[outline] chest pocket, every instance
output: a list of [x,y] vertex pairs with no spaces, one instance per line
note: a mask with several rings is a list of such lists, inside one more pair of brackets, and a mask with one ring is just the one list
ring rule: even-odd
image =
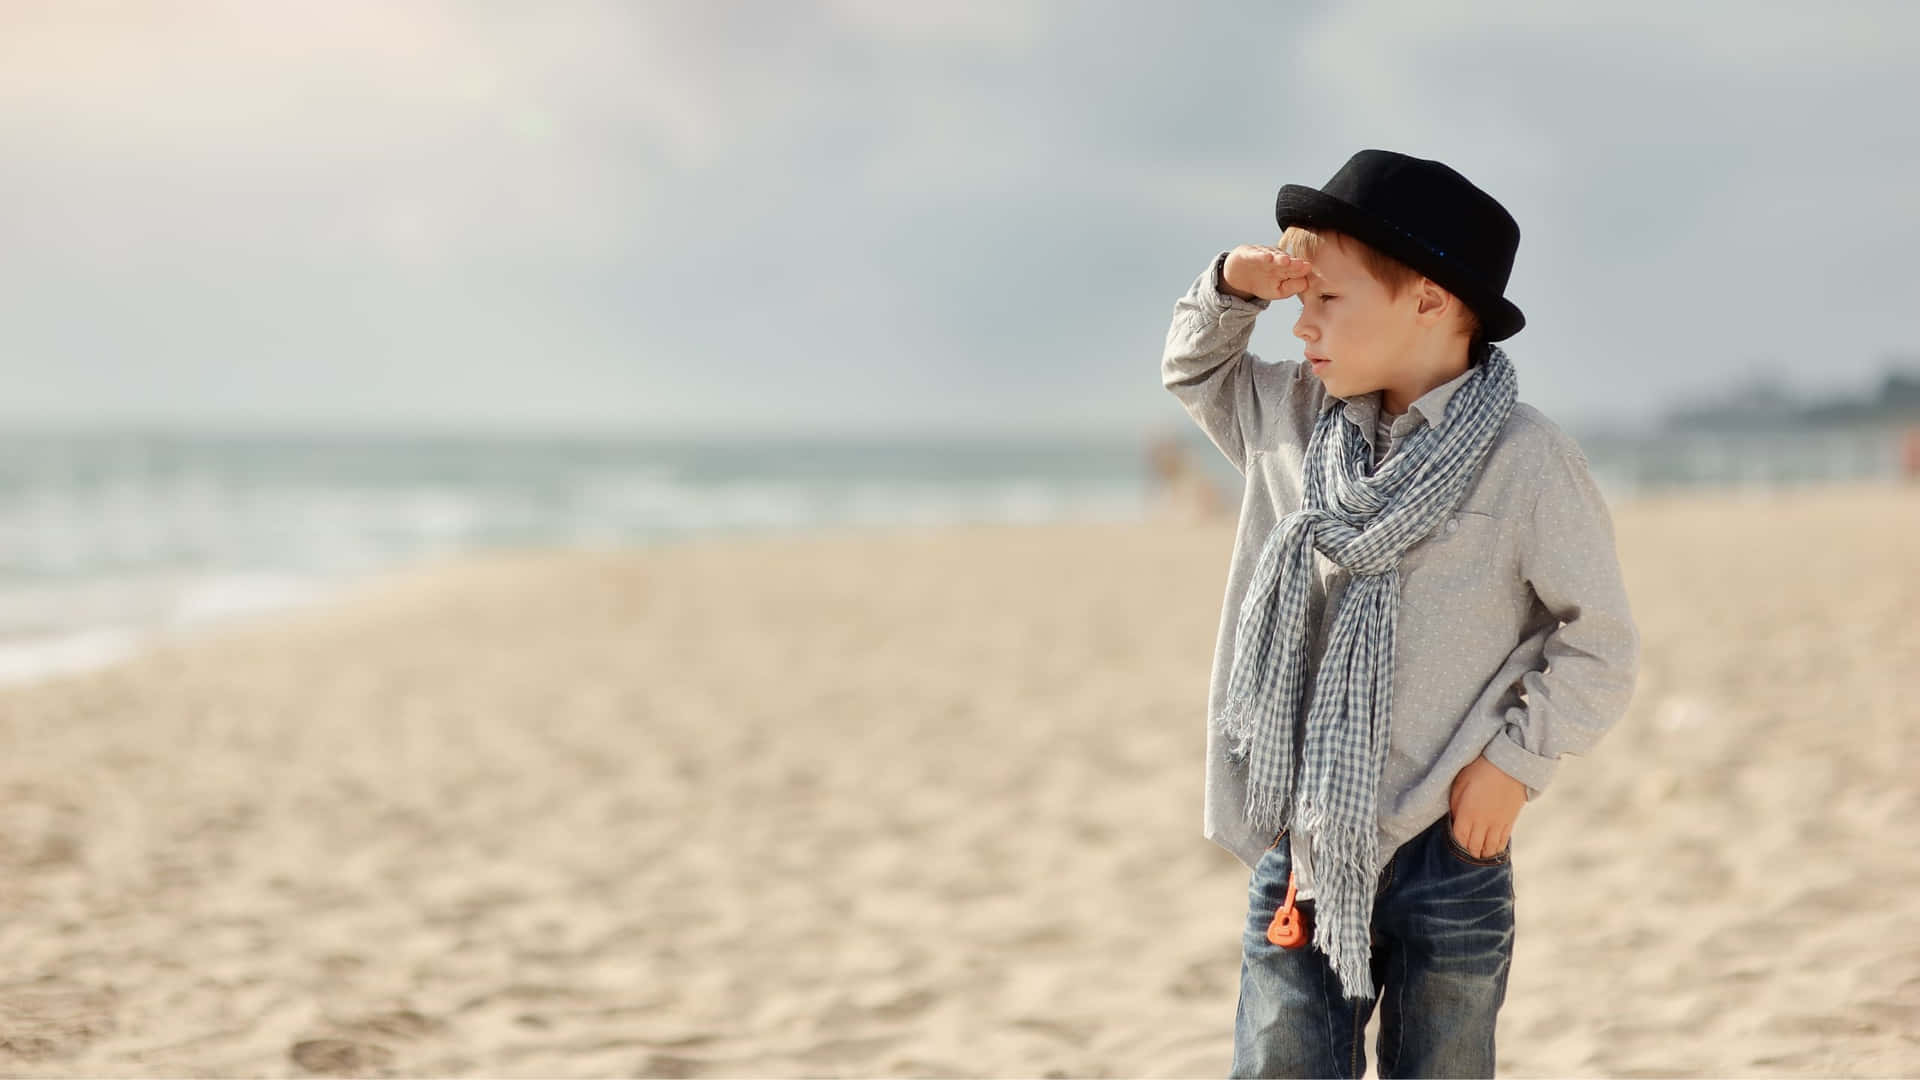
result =
[[1455,510],[1434,532],[1403,552],[1400,564],[1403,599],[1416,595],[1444,599],[1464,591],[1483,591],[1498,587],[1517,573],[1508,548],[1504,518],[1477,511]]

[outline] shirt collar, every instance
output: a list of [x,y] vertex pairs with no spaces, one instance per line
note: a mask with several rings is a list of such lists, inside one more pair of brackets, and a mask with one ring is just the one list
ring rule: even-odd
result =
[[[1469,365],[1462,373],[1432,388],[1411,403],[1409,412],[1418,415],[1430,428],[1445,417],[1447,405],[1451,398],[1475,372],[1474,366]],[[1360,426],[1361,430],[1371,435],[1378,420],[1384,391],[1376,390],[1344,399],[1328,393],[1320,406],[1323,411],[1343,402],[1346,415]]]

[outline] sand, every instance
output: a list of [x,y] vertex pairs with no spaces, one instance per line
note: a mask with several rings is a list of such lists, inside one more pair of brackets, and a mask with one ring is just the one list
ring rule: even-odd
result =
[[[505,553],[384,576],[330,605],[176,642],[117,665],[0,691],[0,1073],[7,1075],[968,1076],[1220,1076],[1229,1063],[1248,870],[1199,834],[1205,686],[1233,528],[1231,521],[1003,526],[729,538],[617,553]],[[1519,930],[1498,1045],[1502,1076],[1920,1076],[1920,704],[1920,489],[1853,487],[1768,495],[1665,496],[1616,506],[1619,540],[1647,651],[1631,712],[1520,816],[1513,837]]]

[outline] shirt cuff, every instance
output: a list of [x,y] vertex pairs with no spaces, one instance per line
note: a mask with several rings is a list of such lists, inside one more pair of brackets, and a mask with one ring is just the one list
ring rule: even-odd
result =
[[1263,299],[1244,299],[1223,291],[1224,264],[1231,251],[1221,251],[1214,259],[1208,271],[1203,277],[1200,298],[1209,312],[1216,316],[1232,312],[1255,314],[1267,308],[1271,302]]
[[1504,728],[1483,750],[1483,756],[1503,772],[1524,784],[1527,789],[1527,799],[1532,802],[1552,779],[1559,765],[1558,758],[1550,758],[1530,752],[1511,737],[1508,729]]

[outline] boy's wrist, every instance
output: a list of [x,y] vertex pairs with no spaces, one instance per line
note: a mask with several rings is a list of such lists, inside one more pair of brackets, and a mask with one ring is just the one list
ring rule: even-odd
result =
[[[1524,748],[1503,728],[1483,749],[1482,756],[1496,768],[1519,781],[1526,787],[1529,802],[1548,785],[1557,771],[1559,763],[1557,757],[1551,758],[1536,754]],[[1516,712],[1523,707],[1515,706]]]
[[1226,280],[1223,263],[1217,284],[1222,293],[1250,301],[1258,299],[1258,297],[1235,288]]
[[1225,276],[1225,264],[1228,256],[1224,253],[1215,260],[1213,272],[1213,283],[1215,290],[1224,297],[1230,297],[1263,306],[1267,303],[1258,296],[1240,291],[1228,283]]

